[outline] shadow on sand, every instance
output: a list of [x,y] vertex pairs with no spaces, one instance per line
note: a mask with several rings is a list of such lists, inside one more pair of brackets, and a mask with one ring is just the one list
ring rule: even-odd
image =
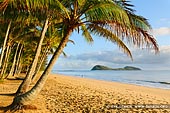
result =
[[13,78],[7,78],[7,80],[24,80],[24,78],[22,77],[17,77]]
[[15,96],[16,93],[8,93],[10,94],[5,93],[4,94],[0,94],[0,96]]

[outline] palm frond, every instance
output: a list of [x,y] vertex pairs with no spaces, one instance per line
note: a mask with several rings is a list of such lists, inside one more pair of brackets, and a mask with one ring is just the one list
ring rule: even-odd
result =
[[117,36],[112,32],[111,31],[97,25],[92,24],[91,23],[88,27],[89,30],[94,34],[107,39],[107,40],[112,42],[118,45],[124,52],[125,53],[132,59],[133,59],[132,56],[131,52],[130,51],[123,41]]
[[85,25],[84,23],[82,26],[81,24],[81,29],[83,33],[82,34],[87,42],[90,43],[92,43],[94,41],[91,35]]
[[134,8],[133,10],[134,5],[130,4],[130,1],[124,0],[113,0],[116,4],[123,8],[125,11],[130,12],[135,12]]
[[127,26],[130,25],[129,17],[128,16],[126,12],[120,7],[113,2],[108,2],[110,1],[106,2],[107,1],[103,2],[100,2],[97,4],[89,8],[85,13],[85,15],[87,19],[87,21],[109,21],[113,20],[123,24],[126,24]]
[[63,50],[62,52],[63,56],[66,57],[67,57],[67,55]]
[[9,0],[3,0],[5,1],[1,1],[0,4],[0,11],[4,12],[4,11],[6,8],[8,4]]
[[72,40],[67,41],[75,45],[75,42]]
[[56,4],[58,4],[58,8],[59,7],[61,11],[63,11],[66,16],[66,18],[69,18],[70,19],[69,11],[67,9],[59,0],[56,0]]
[[77,0],[78,2],[78,4],[79,8],[80,8],[85,5],[85,4],[87,0]]
[[[135,45],[140,48],[141,47],[145,46],[154,48],[156,53],[159,51],[157,43],[153,36],[149,34],[147,30],[146,30],[142,27],[140,25],[136,25],[133,23],[132,23],[130,28],[128,25],[128,27],[124,24],[112,21],[108,21],[104,22],[100,21],[94,21],[93,24],[95,24],[106,29],[110,31],[120,38],[122,40],[133,45]],[[144,24],[143,22],[142,24]]]
[[144,17],[136,15],[132,13],[128,13],[129,19],[131,23],[132,26],[135,26],[145,30],[150,30],[151,29],[151,25],[148,23],[147,19],[144,18]]
[[156,40],[155,39],[155,38],[146,31],[140,28],[135,28],[137,29],[137,33],[142,37],[143,37],[144,42],[146,43],[146,47],[151,48],[152,48],[156,51],[154,52],[157,53],[159,52],[159,47]]

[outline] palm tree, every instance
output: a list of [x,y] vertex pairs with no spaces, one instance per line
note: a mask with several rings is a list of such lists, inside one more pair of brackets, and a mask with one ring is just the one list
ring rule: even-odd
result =
[[0,69],[2,65],[2,61],[4,56],[4,52],[6,47],[7,41],[9,34],[9,32],[11,25],[12,22],[10,21],[8,25],[5,37],[2,49],[1,53],[0,62]]
[[11,52],[11,48],[12,48],[10,44],[8,42],[5,52],[7,54],[5,54],[2,68],[1,73],[1,78],[0,79],[4,80],[2,79],[4,79],[6,75],[5,76],[8,65],[9,57]]
[[[45,40],[44,40],[42,49],[40,59],[39,57],[39,62],[34,73],[33,78],[32,76],[33,82],[41,68],[45,68],[43,64],[46,63],[47,56],[50,54],[53,54],[55,50],[58,46],[61,40],[62,39],[58,38],[62,36],[58,36],[59,34],[55,32],[57,32],[54,25],[50,25],[52,26],[49,26],[48,31],[47,31]],[[65,55],[64,52],[63,54]]]
[[8,75],[4,78],[7,78],[9,76],[14,75],[14,73],[13,75],[16,64],[18,52],[20,44],[21,43],[18,43],[16,48],[15,53],[13,59],[12,65]]
[[[43,43],[46,33],[47,30],[49,26],[49,20],[51,17],[50,13],[51,14],[54,12],[50,9],[47,9],[53,7],[53,2],[55,1],[50,0],[52,1],[45,0],[43,1],[36,1],[38,2],[34,3],[38,5],[29,6],[32,7],[37,7],[34,9],[37,11],[41,11],[39,12],[35,12],[33,9],[32,15],[37,17],[38,15],[39,20],[44,23],[43,27],[40,28],[42,28],[41,33],[40,39],[37,45],[36,52],[35,56],[34,57],[28,72],[26,76],[26,77],[22,83],[19,87],[16,93],[17,94],[23,93],[26,92],[31,82],[32,78],[32,77],[34,74],[36,70],[36,68],[38,64],[38,59],[40,56],[41,50]],[[41,18],[42,16],[45,17],[45,20]],[[45,5],[47,4],[50,6]],[[37,8],[38,6],[38,9],[35,9]],[[46,9],[45,11],[43,10]],[[32,12],[32,9],[31,10]]]
[[[11,36],[12,33],[11,32],[17,28],[14,26],[17,22],[21,22],[21,21],[23,18],[22,19],[20,18],[21,16],[22,15],[18,16],[20,12],[18,13],[16,9],[16,8],[11,9],[13,8],[11,7],[7,7],[8,2],[12,2],[8,0],[4,0],[3,2],[0,2],[0,20],[2,21],[1,25],[3,25],[8,24],[6,32],[5,37],[1,36],[4,38],[1,54],[0,61],[0,69],[2,66],[2,64],[5,58],[5,50],[8,46],[7,47],[7,42],[8,44],[11,43],[11,40],[15,40],[10,38],[15,38]],[[4,72],[6,72],[2,70],[1,73],[0,77],[1,75],[2,77]],[[5,65],[7,69],[8,66],[7,63]],[[1,68],[4,69],[5,69],[5,68]],[[22,29],[21,27],[20,29]],[[9,53],[8,55],[10,55]],[[12,42],[13,44],[13,41]]]
[[[34,57],[29,70],[27,74],[25,79],[20,86],[17,92],[24,92],[27,88],[29,85],[36,66],[38,61],[38,56],[39,58],[40,54],[42,43],[44,39],[46,31],[47,31],[49,18],[47,14],[48,10],[47,4],[51,4],[51,1],[47,0],[36,1],[28,0],[25,2],[21,2],[17,0],[12,1],[4,0],[0,5],[0,9],[2,9],[2,14],[11,13],[11,9],[13,12],[14,9],[14,13],[17,16],[15,17],[22,15],[22,16],[27,15],[32,15],[34,16],[38,14],[43,14],[45,18],[46,15],[46,19],[45,20],[43,19],[40,20],[41,22],[44,21],[44,24],[40,38],[38,45],[37,43],[36,53]],[[44,4],[45,2],[46,4]],[[44,10],[45,9],[47,10]],[[37,12],[38,11],[40,12]]]
[[28,88],[31,82],[32,78],[33,75],[37,65],[39,56],[40,56],[41,48],[45,35],[46,32],[48,27],[48,21],[49,23],[48,17],[45,21],[41,35],[40,40],[36,49],[36,54],[35,55],[32,63],[28,73],[27,73],[26,77],[22,83],[19,87],[16,93],[19,94],[17,93],[21,93],[26,92],[26,91]]
[[8,107],[16,109],[19,105],[20,106],[24,105],[29,101],[33,100],[41,90],[47,79],[50,72],[55,62],[58,58],[62,52],[64,48],[68,42],[71,35],[73,31],[79,31],[80,29],[84,32],[82,34],[88,42],[92,42],[93,40],[91,34],[97,35],[107,39],[108,40],[116,44],[128,55],[132,58],[131,52],[130,51],[124,43],[124,39],[128,39],[126,40],[133,43],[131,44],[137,44],[140,48],[145,42],[147,47],[151,47],[153,46],[156,51],[158,51],[158,47],[156,42],[153,37],[149,35],[148,31],[144,28],[149,28],[148,24],[146,23],[147,21],[139,16],[136,15],[129,10],[129,12],[122,6],[116,2],[108,0],[95,0],[91,1],[83,0],[82,1],[78,0],[68,0],[70,1],[60,0],[60,2],[56,0],[57,3],[55,4],[57,8],[56,18],[52,17],[57,21],[52,24],[55,24],[57,30],[61,37],[61,41],[59,45],[51,59],[47,67],[40,78],[36,84],[32,89],[25,93],[17,96],[15,97],[13,103]]

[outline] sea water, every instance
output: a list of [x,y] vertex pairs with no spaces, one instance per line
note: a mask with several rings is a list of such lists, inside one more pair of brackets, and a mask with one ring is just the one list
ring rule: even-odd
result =
[[97,70],[93,71],[89,70],[53,70],[52,73],[59,74],[63,74],[69,76],[75,76],[87,78],[91,78],[93,79],[109,81],[118,82],[132,84],[144,86],[153,87],[165,89],[170,89],[170,70],[148,70],[130,71],[126,71],[104,70]]

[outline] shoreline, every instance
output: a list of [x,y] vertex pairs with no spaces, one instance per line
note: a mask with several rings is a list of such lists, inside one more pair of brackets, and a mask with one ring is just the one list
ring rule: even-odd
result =
[[[101,107],[96,107],[95,108],[100,111],[100,108],[104,107],[105,105],[112,106],[113,104],[126,105],[152,105],[168,105],[170,104],[170,91],[165,89],[153,88],[135,85],[121,83],[115,82],[110,82],[102,80],[98,80],[87,78],[83,78],[79,77],[69,76],[58,74],[52,74],[51,78],[55,78],[56,82],[63,84],[64,84],[70,89],[69,85],[70,86],[75,90],[76,90],[76,97],[77,95],[77,91],[79,96],[78,97],[83,95],[90,95],[97,100],[100,98],[98,102],[92,102],[96,106],[101,100],[103,105],[97,105]],[[170,112],[170,107],[169,105],[168,108],[169,106],[169,109],[146,109],[120,109],[121,110],[113,109],[109,109],[109,110],[105,108],[104,110],[114,112],[120,111],[125,112],[129,111],[133,112],[138,111],[156,111],[160,112],[165,111]],[[91,102],[87,102],[83,104],[91,104]],[[71,92],[73,91],[72,89]],[[77,97],[76,98],[74,99],[77,99]],[[88,97],[89,98],[88,96],[86,98]]]
[[[109,82],[113,82],[117,83],[126,84],[140,86],[151,88],[162,89],[166,90],[170,90],[170,82],[169,84],[169,82],[165,82],[157,81],[159,82],[153,81],[147,80],[149,81],[141,80],[136,80],[136,82],[139,82],[137,81],[141,82],[140,81],[143,82],[154,84],[156,85],[151,85],[147,84],[147,85],[143,83],[138,83],[132,82],[131,83],[126,81],[127,82],[121,81],[117,81],[107,80],[94,78],[86,77],[83,75],[73,75],[58,73],[52,73],[54,76],[55,74],[58,75],[69,76],[81,78],[84,78],[96,80]],[[169,87],[165,86],[166,87],[160,86],[162,85],[168,85]],[[159,84],[161,85],[158,85]]]
[[[65,77],[68,78],[73,79],[86,80],[91,82],[95,81],[93,82],[100,82],[104,84],[110,84],[114,85],[118,87],[121,86],[122,89],[124,86],[124,89],[129,88],[140,88],[140,90],[144,90],[146,89],[152,92],[153,91],[157,92],[162,91],[166,94],[168,93],[168,94],[170,93],[170,89],[166,89],[155,87],[146,86],[134,84],[129,83],[125,83],[121,82],[113,81],[102,80],[90,78],[86,78],[79,76],[70,75],[58,74],[51,73],[51,75],[50,75],[52,78],[58,76],[65,78]],[[170,99],[170,96],[168,95],[167,95],[169,99]]]
[[[155,109],[146,108],[146,106],[153,105],[170,105],[170,90],[160,89],[134,85],[115,82],[111,82],[102,80],[97,80],[88,78],[84,78],[72,76],[68,76],[60,74],[51,74],[48,79],[43,89],[36,100],[31,103],[36,106],[38,110],[23,110],[23,113],[52,113],[61,112],[68,113],[81,112],[79,113],[86,112],[94,113],[113,112],[149,112],[147,111],[154,112],[170,112],[170,108],[166,109],[165,108]],[[1,89],[0,90],[0,94],[5,94],[14,92],[21,81],[15,81],[8,81],[0,84]],[[0,95],[0,107],[8,106],[12,101],[12,97],[4,95]],[[137,109],[133,108],[123,109],[125,108],[113,108],[113,105],[125,105],[121,107],[127,107],[126,105],[146,105],[141,108]],[[0,109],[0,113],[3,111]],[[133,106],[128,106],[131,107]]]

